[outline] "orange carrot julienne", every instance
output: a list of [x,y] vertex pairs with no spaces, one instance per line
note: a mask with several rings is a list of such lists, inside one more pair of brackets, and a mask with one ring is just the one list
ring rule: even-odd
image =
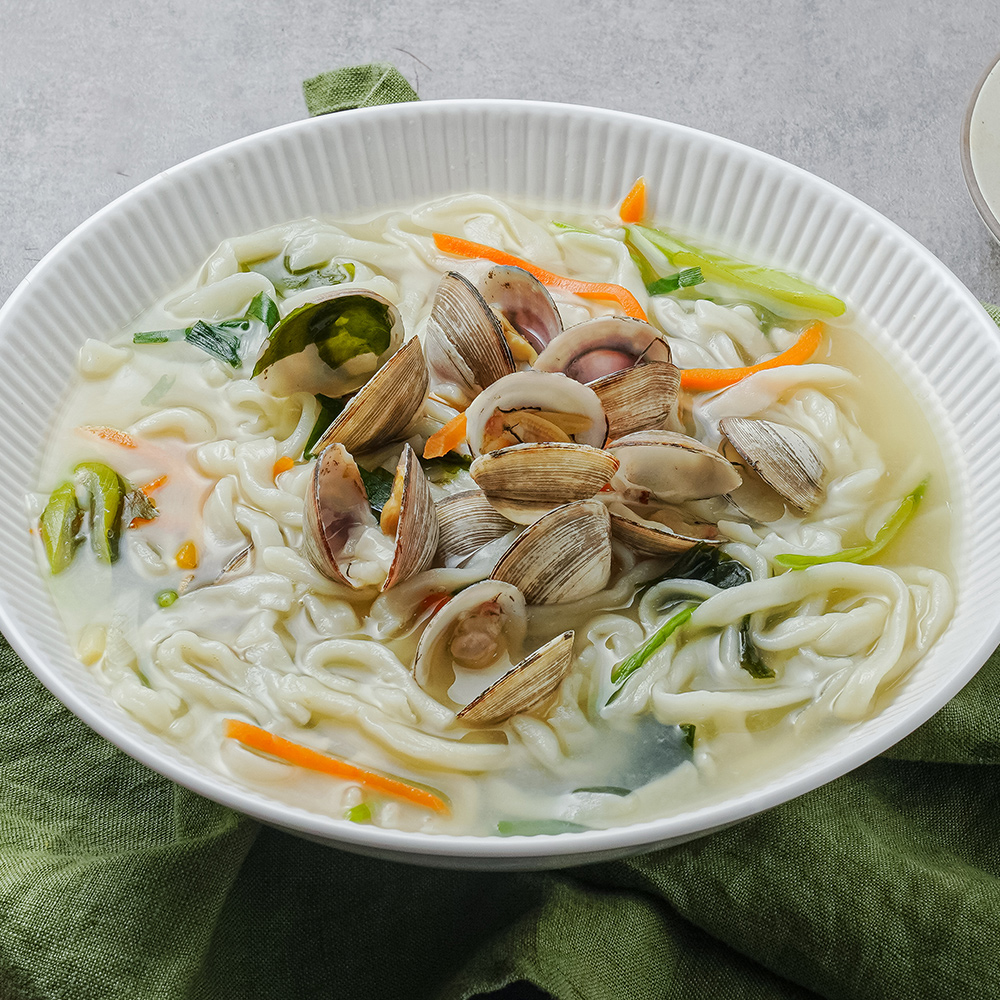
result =
[[639,177],[622,202],[619,210],[619,214],[622,221],[629,224],[641,222],[645,216],[646,210],[646,188],[643,176]]
[[617,301],[628,316],[644,320],[646,316],[640,304],[629,291],[622,286],[611,283],[590,282],[564,277],[545,270],[511,254],[486,245],[435,232],[433,238],[438,249],[454,255],[474,259],[486,259],[498,264],[518,267],[527,271],[542,283],[589,298],[611,299]]
[[441,457],[460,446],[467,436],[467,429],[466,414],[463,412],[458,414],[428,438],[423,451],[423,457],[427,459]]
[[147,495],[147,496],[159,489],[166,484],[168,477],[167,475],[163,475],[140,487],[141,492]]
[[409,785],[399,780],[369,771],[272,734],[254,725],[235,719],[225,719],[225,735],[253,749],[269,754],[292,764],[342,779],[356,782],[374,791],[397,797],[441,813],[450,812],[447,803],[429,791]]
[[78,430],[93,434],[100,438],[127,448],[136,448],[137,446],[135,439],[125,432],[118,429],[106,426],[83,425]]
[[723,369],[689,369],[681,371],[681,387],[691,392],[710,391],[725,388],[756,372],[787,365],[806,363],[819,346],[823,328],[822,324],[817,322],[805,329],[794,344],[785,351],[771,359],[746,367]]
[[278,475],[293,468],[294,466],[294,460],[287,456],[283,456],[277,460],[274,464],[272,472],[272,478],[276,479]]

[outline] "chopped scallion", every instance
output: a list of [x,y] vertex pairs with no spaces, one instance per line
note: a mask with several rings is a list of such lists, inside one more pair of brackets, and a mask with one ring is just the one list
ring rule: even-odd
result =
[[[696,608],[689,606],[673,615],[650,636],[637,650],[621,661],[612,669],[610,678],[613,683],[624,683],[632,673],[641,668],[650,657],[659,650],[675,631],[687,622]],[[616,699],[623,687],[619,687],[608,700],[607,704],[611,704]]]

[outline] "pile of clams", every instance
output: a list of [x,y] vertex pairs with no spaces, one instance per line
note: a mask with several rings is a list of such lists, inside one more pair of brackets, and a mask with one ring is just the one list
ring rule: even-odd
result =
[[[796,430],[764,420],[733,416],[720,422],[721,448],[710,447],[686,433],[679,408],[680,376],[665,338],[647,322],[621,316],[603,316],[566,329],[547,290],[520,268],[492,266],[475,281],[453,271],[440,281],[424,333],[401,344],[349,400],[313,450],[319,455],[305,503],[304,549],[321,574],[348,587],[389,589],[433,566],[458,566],[486,559],[489,577],[454,594],[428,619],[419,641],[413,668],[416,681],[467,725],[492,726],[546,705],[572,667],[574,634],[567,630],[534,651],[523,650],[529,607],[577,601],[608,587],[618,543],[643,557],[673,558],[696,545],[722,545],[715,522],[724,516],[763,520],[815,508],[822,496],[823,465],[811,443]],[[413,445],[423,446],[414,429],[429,401],[464,414],[473,488],[437,500]],[[357,461],[403,442],[390,497],[378,521],[368,502]],[[392,306],[392,328],[402,327]]]

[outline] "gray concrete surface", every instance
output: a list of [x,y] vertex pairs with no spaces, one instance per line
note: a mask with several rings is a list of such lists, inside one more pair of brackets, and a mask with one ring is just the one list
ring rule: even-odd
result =
[[965,188],[959,157],[960,124],[971,90],[1000,47],[1000,25],[994,0],[885,0],[877,5],[862,0],[723,3],[719,0],[677,2],[514,0],[498,5],[469,0],[322,0],[163,0],[155,4],[121,0],[0,0],[0,300],[4,300],[44,252],[105,203],[162,169],[219,143],[305,115],[301,79],[354,61],[393,61],[425,98],[494,97],[545,99],[622,109],[688,124],[758,147],[814,172],[869,203],[925,244],[981,298],[1000,302],[1000,251],[982,225]]

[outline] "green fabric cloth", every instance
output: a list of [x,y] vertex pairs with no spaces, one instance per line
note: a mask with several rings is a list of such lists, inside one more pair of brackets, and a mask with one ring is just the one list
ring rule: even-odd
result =
[[322,73],[303,82],[303,92],[308,111],[313,116],[362,107],[419,100],[418,95],[395,67],[387,63],[373,63],[347,67]]
[[[358,857],[277,832],[187,792],[139,765],[84,726],[44,690],[4,642],[0,640],[0,1000],[316,1000],[320,998],[463,998],[494,993],[519,997],[751,1000],[974,1000],[1000,997],[1000,653],[935,717],[887,754],[820,789],[710,837],[626,860],[547,873],[484,874],[441,871]],[[371,102],[373,74],[352,72],[339,78],[355,97],[326,93],[324,108]]]

